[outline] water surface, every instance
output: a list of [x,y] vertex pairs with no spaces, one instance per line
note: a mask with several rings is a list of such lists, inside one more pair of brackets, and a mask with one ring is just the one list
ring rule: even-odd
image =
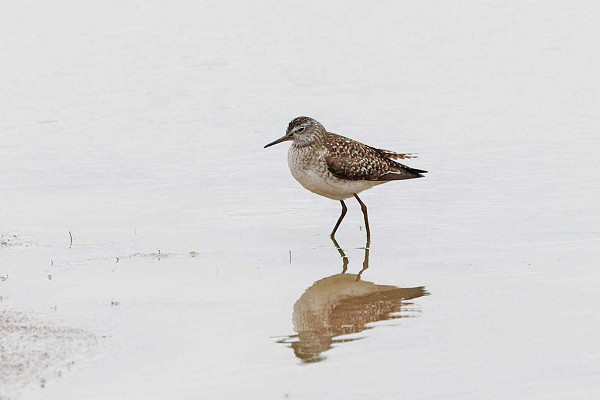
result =
[[[427,1],[409,4],[321,3],[244,4],[212,2],[90,4],[67,0],[52,3],[5,1],[0,5],[0,71],[4,77],[0,99],[0,311],[0,370],[26,364],[25,373],[0,374],[0,398],[197,399],[366,399],[587,399],[597,397],[600,366],[598,295],[600,243],[600,171],[598,167],[600,90],[598,45],[600,12],[594,3],[443,4]],[[262,145],[283,134],[289,120],[299,115],[313,116],[330,130],[380,148],[420,154],[405,164],[430,171],[424,179],[384,184],[360,195],[369,208],[372,241],[366,254],[362,213],[352,198],[337,238],[346,260],[328,236],[340,212],[339,203],[305,192],[288,173],[285,144],[263,150]],[[9,332],[20,321],[46,333],[23,340]]]

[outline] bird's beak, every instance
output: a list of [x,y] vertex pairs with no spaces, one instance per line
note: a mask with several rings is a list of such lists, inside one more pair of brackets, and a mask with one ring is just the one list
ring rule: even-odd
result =
[[287,134],[282,137],[264,146],[264,148],[266,148],[285,141],[293,140],[293,136]]

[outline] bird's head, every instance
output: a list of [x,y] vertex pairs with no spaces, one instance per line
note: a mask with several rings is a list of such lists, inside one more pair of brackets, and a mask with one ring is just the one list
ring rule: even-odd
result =
[[292,140],[296,146],[304,146],[321,141],[325,138],[326,131],[322,124],[310,117],[302,116],[294,119],[290,122],[284,136],[264,146],[266,148],[279,143]]

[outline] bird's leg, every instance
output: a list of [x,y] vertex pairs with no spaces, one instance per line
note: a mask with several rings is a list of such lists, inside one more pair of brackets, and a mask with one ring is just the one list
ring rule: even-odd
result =
[[343,250],[340,246],[336,240],[332,235],[331,239],[335,246],[343,261],[343,266],[342,273],[344,273],[347,271],[347,267],[349,262],[348,258]]
[[364,257],[363,266],[360,272],[357,274],[356,281],[360,280],[360,278],[362,274],[365,270],[369,268],[369,251],[370,243],[367,239],[367,241],[365,245],[365,252]]
[[333,230],[330,235],[331,238],[333,239],[338,228],[343,219],[346,214],[347,210],[347,208],[343,200],[340,200],[341,205],[342,207],[342,211],[340,216]]
[[356,198],[360,205],[364,216],[366,230],[367,238],[367,243],[370,243],[370,230],[369,226],[367,208],[365,204],[360,199],[357,194],[354,194],[355,199]]

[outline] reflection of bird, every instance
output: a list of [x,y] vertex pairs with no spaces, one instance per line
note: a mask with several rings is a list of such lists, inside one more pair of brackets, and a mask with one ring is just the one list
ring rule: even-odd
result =
[[[360,332],[368,328],[364,325],[372,322],[402,317],[390,315],[403,310],[407,300],[427,295],[424,287],[406,288],[400,288],[388,285],[379,285],[357,279],[358,275],[341,273],[319,280],[309,287],[294,305],[293,318],[294,329],[298,334],[292,337],[298,341],[290,341],[296,356],[306,362],[315,362],[323,359],[320,353],[330,349],[333,343],[349,341],[356,339],[334,340],[336,336]],[[285,344],[290,342],[284,339]]]
[[317,121],[308,117],[298,117],[291,121],[284,136],[266,145],[265,148],[284,141],[293,140],[288,155],[288,163],[292,175],[302,186],[312,192],[341,202],[342,212],[331,234],[333,238],[347,211],[344,199],[354,196],[360,204],[364,217],[368,241],[370,237],[370,232],[366,205],[358,198],[358,193],[389,181],[417,178],[427,171],[411,168],[393,160],[415,157],[408,154],[402,154],[374,148],[348,138],[329,132]]

